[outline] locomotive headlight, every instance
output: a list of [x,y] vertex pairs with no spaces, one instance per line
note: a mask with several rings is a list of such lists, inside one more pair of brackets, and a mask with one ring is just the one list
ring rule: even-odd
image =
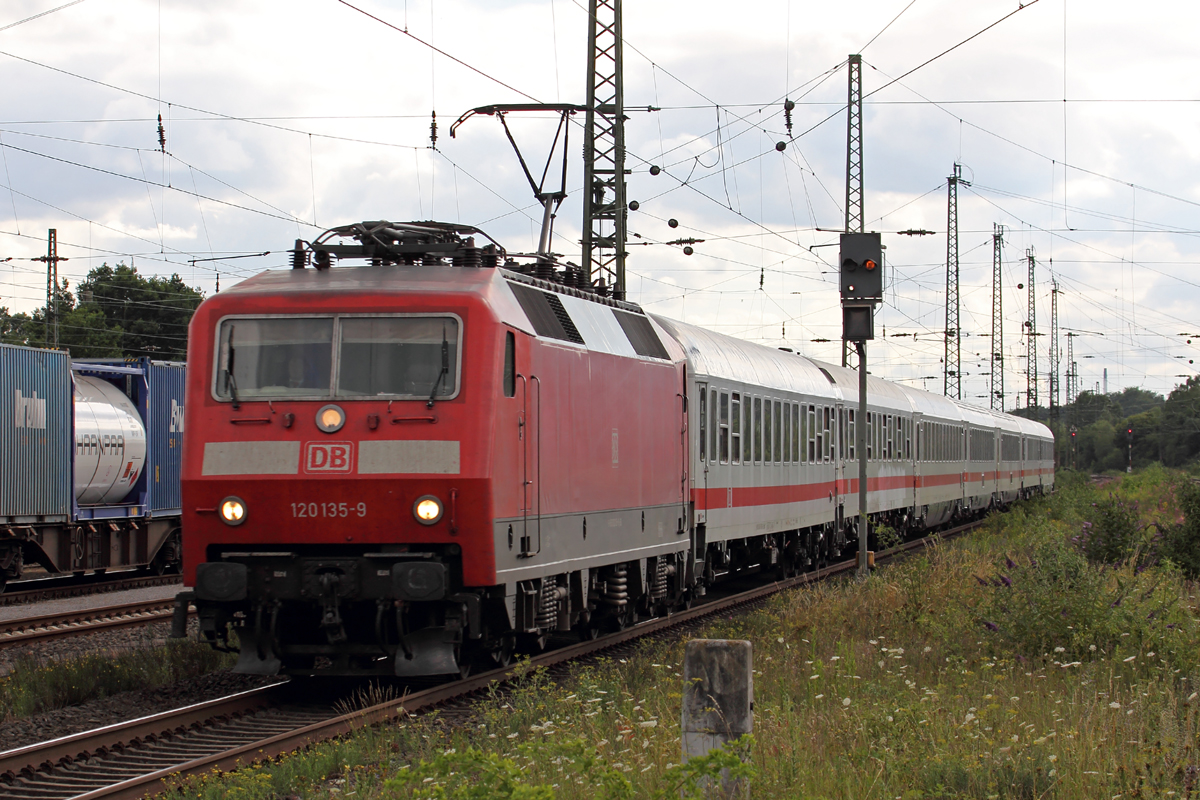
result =
[[317,412],[316,423],[319,429],[327,433],[333,433],[341,429],[345,423],[346,417],[344,411],[338,406],[334,404],[329,404],[324,406]]
[[246,506],[242,500],[235,496],[231,496],[224,499],[221,503],[219,509],[219,513],[223,521],[230,526],[236,526],[241,524],[245,521],[247,514]]
[[431,495],[427,495],[418,499],[414,504],[413,509],[414,517],[421,523],[425,525],[433,525],[441,519],[443,511],[443,505],[439,499]]

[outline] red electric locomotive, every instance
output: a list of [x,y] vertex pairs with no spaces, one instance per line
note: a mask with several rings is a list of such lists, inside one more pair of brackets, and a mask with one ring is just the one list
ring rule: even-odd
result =
[[[237,670],[248,673],[442,675],[507,661],[517,646],[536,649],[557,633],[588,635],[681,605],[727,573],[757,569],[783,575],[835,557],[856,539],[857,457],[869,458],[870,514],[901,530],[917,532],[1053,486],[1053,440],[1045,427],[871,378],[867,454],[854,454],[853,376],[848,370],[648,315],[589,286],[585,274],[542,257],[518,263],[494,243],[477,246],[478,229],[448,224],[373,222],[333,229],[309,245],[297,242],[292,270],[266,272],[204,302],[191,321],[183,473],[184,578],[190,587],[177,601],[176,634],[181,636],[188,602],[198,607],[202,638],[223,647],[232,626],[241,648]],[[334,260],[363,259],[368,265],[331,267]]]

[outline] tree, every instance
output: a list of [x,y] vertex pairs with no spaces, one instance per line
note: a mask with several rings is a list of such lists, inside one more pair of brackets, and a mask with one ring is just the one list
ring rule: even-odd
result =
[[1130,417],[1163,405],[1165,401],[1162,395],[1136,387],[1129,387],[1119,393],[1108,396],[1118,403],[1124,416]]
[[1200,377],[1192,377],[1172,391],[1162,409],[1161,436],[1161,444],[1164,463],[1170,466],[1180,466],[1200,455]]
[[177,273],[167,278],[155,276],[147,278],[140,275],[135,268],[120,264],[113,268],[105,264],[92,270],[78,288],[79,297],[85,299],[78,308],[87,310],[87,319],[93,330],[121,331],[119,350],[127,357],[149,356],[166,360],[182,360],[186,358],[187,330],[192,314],[204,298],[202,294],[184,283]]

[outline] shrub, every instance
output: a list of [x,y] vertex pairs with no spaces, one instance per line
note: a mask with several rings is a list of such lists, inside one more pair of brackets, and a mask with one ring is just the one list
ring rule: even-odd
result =
[[1105,564],[1118,564],[1129,560],[1138,551],[1144,529],[1140,524],[1137,503],[1127,502],[1114,494],[1094,505],[1092,519],[1083,523],[1080,534],[1075,540],[1090,562]]
[[1178,501],[1183,518],[1179,524],[1164,526],[1160,552],[1163,558],[1168,559],[1180,569],[1184,576],[1191,580],[1200,579],[1200,486],[1191,483],[1181,486],[1178,492]]

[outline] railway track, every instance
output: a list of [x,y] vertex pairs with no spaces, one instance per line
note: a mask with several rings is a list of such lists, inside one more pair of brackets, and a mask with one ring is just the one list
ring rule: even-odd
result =
[[[338,714],[334,706],[293,705],[286,682],[189,707],[48,742],[0,753],[0,800],[66,800],[132,800],[170,787],[190,777],[215,770],[229,771],[370,726],[453,702],[461,703],[512,674],[510,666],[417,691],[352,713]],[[849,561],[709,602],[663,617],[654,618],[609,635],[540,654],[531,659],[532,665],[550,667],[614,648],[636,639],[697,624],[706,617],[758,604],[777,592],[854,571],[857,563]],[[903,554],[973,530],[983,523],[975,522],[878,553],[875,561],[880,564]]]
[[145,575],[134,574],[124,577],[98,579],[94,576],[37,578],[10,583],[0,593],[0,606],[27,604],[49,600],[126,590],[177,584],[181,583],[181,578],[178,574],[166,575]]
[[29,642],[62,638],[116,628],[136,626],[172,618],[174,600],[160,600],[128,603],[68,612],[36,616],[0,622],[0,648]]

